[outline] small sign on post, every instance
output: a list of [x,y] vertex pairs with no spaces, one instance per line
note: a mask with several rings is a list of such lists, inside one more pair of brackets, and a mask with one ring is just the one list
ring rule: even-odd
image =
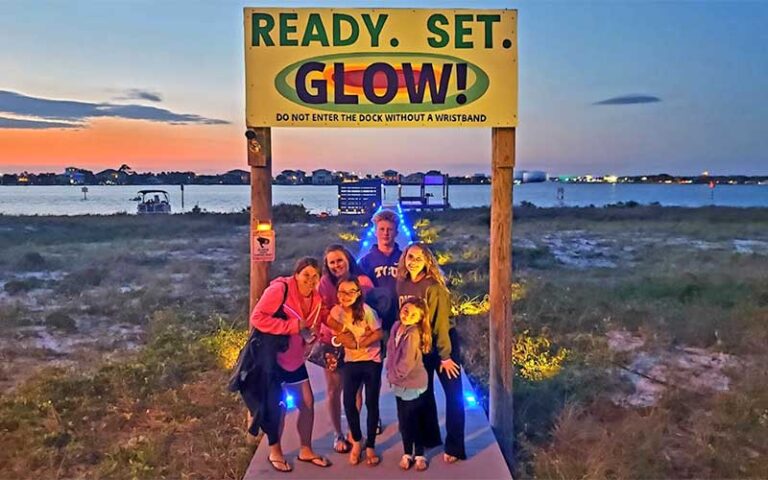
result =
[[252,242],[252,261],[257,262],[271,262],[275,260],[275,233],[272,229],[271,223],[261,223],[261,221],[253,235]]

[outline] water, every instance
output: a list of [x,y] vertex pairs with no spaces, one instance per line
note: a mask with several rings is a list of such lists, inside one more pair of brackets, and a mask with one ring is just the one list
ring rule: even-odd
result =
[[[141,188],[163,189],[169,192],[174,213],[189,211],[196,205],[205,210],[213,212],[239,212],[250,204],[250,187],[246,185],[186,185],[185,190],[185,206],[181,209],[181,192],[179,186],[88,186],[87,200],[83,200],[82,186],[0,186],[0,214],[13,215],[63,215],[136,213],[136,202],[131,200]],[[562,184],[546,182],[514,186],[514,204],[526,201],[544,207],[558,206],[557,188],[564,187],[564,206],[602,206],[613,203],[634,201],[643,204],[657,202],[666,206],[698,207],[711,205],[741,207],[768,207],[768,185],[719,185],[713,191],[706,185],[674,185],[662,184],[644,185],[622,184]],[[325,211],[337,213],[337,186],[274,186],[273,188],[273,203],[302,203],[313,213]],[[489,185],[452,185],[450,189],[450,204],[456,208],[486,206],[490,204],[491,191]],[[393,202],[397,197],[396,187],[387,187],[384,193],[384,203]],[[441,200],[442,193],[439,188],[430,187],[427,192],[433,194],[432,202]],[[406,187],[403,195],[418,195],[418,187]]]

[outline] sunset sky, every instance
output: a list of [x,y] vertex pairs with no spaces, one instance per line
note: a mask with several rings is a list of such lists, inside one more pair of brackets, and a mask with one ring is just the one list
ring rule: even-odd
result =
[[[543,170],[553,174],[632,174],[649,173],[696,174],[706,170],[713,174],[767,174],[768,165],[768,1],[703,2],[577,1],[463,1],[387,1],[376,5],[391,8],[514,8],[518,10],[519,86],[518,168]],[[245,167],[243,6],[319,7],[373,7],[369,2],[156,1],[46,1],[2,0],[0,10],[0,173],[60,171],[71,165],[97,171],[127,163],[136,171],[189,170],[209,174]],[[389,167],[405,172],[438,168],[456,175],[490,171],[490,129],[273,129],[273,131],[274,174],[285,168],[325,168],[377,173]]]

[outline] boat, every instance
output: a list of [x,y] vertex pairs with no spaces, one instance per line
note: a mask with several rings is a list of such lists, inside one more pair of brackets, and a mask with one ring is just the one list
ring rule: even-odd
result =
[[140,190],[138,193],[140,197],[138,197],[137,212],[139,214],[171,214],[171,207],[168,192],[163,190]]

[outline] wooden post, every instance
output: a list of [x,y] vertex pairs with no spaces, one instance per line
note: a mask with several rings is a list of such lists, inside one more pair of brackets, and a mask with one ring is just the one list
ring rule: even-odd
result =
[[[272,182],[271,131],[270,127],[260,127],[256,128],[248,128],[246,134],[248,150],[248,161],[251,173],[251,206],[249,242],[253,250],[253,238],[256,232],[259,222],[271,221],[272,217],[271,207],[272,201]],[[269,262],[255,262],[250,259],[250,300],[249,315],[256,303],[269,282]],[[253,257],[253,251],[251,251],[251,258]]]
[[489,320],[490,358],[489,373],[490,410],[489,415],[491,425],[510,470],[513,459],[514,425],[513,418],[513,366],[512,359],[513,337],[513,321],[510,297],[512,278],[512,228],[513,172],[515,161],[515,128],[492,128],[492,182],[490,241],[490,313]]

